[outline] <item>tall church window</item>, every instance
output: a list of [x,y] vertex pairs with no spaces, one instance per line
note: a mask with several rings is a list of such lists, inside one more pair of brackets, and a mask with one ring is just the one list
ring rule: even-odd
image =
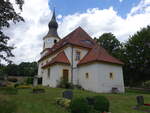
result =
[[50,68],[48,68],[48,78],[50,78]]
[[114,75],[111,71],[109,74],[110,81],[111,80],[115,79],[114,78]]
[[43,48],[45,48],[45,43],[44,41]]
[[76,50],[76,55],[75,60],[78,60],[76,61],[80,60],[80,58],[81,52],[77,51]]
[[85,78],[88,79],[89,79],[89,73],[85,73]]

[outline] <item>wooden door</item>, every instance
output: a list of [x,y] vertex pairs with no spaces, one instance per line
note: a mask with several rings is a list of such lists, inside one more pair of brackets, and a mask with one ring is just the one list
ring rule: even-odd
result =
[[68,80],[69,70],[65,69],[63,71],[63,80],[67,81],[68,83]]

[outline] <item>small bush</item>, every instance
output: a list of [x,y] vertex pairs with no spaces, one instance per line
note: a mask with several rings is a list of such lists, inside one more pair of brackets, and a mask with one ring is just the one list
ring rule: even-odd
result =
[[81,85],[75,85],[74,87],[77,89],[83,89]]
[[57,98],[56,101],[57,104],[63,107],[68,108],[70,107],[71,100],[70,99],[62,98]]
[[38,85],[33,87],[35,89],[45,89],[46,87],[47,86]]
[[28,77],[26,80],[26,84],[33,84],[33,78],[32,77]]
[[44,93],[45,93],[45,89],[43,88],[33,88],[32,92],[35,94]]
[[72,100],[70,105],[71,113],[91,113],[92,109],[92,107],[90,106],[85,98],[77,98]]
[[13,85],[15,86],[14,87],[16,88],[20,85],[17,83]]
[[17,108],[16,104],[12,101],[8,100],[10,101],[6,100],[1,100],[0,98],[0,113],[16,113],[17,111],[16,112]]
[[11,87],[5,87],[0,89],[0,93],[4,94],[13,95],[17,94],[18,92],[19,91],[15,88]]
[[142,86],[145,88],[150,88],[150,81],[147,81],[143,83]]
[[109,110],[109,101],[106,97],[102,96],[96,96],[94,97],[93,97],[95,101],[93,104],[95,110],[102,112],[108,112]]
[[57,87],[61,88],[72,89],[74,88],[73,84],[68,82],[69,81],[67,81],[63,79],[61,79],[60,82],[59,82]]

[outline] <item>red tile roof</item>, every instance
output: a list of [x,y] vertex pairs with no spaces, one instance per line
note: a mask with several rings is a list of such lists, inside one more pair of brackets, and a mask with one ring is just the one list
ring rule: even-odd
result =
[[61,52],[49,62],[45,65],[41,68],[45,68],[53,64],[57,63],[70,64],[70,63],[64,51]]
[[52,54],[61,48],[68,44],[70,44],[83,47],[88,48],[93,48],[96,43],[81,27],[79,27],[72,32],[62,39],[57,43],[50,49],[49,48],[49,52],[38,61],[40,61],[47,57],[48,56]]
[[78,64],[78,65],[85,64],[91,62],[97,61],[111,63],[123,65],[124,63],[113,57],[114,56],[109,55],[107,51],[103,48],[98,45],[96,45],[93,49],[88,52],[86,56],[82,59],[81,60]]
[[[39,60],[40,61],[44,59],[54,53],[58,50],[59,50],[65,46],[65,45],[70,44],[83,47],[88,48],[89,50],[88,54],[82,59],[81,60],[78,64],[79,65],[95,61],[98,61],[111,63],[118,64],[122,65],[124,63],[122,62],[108,54],[108,52],[94,41],[81,27],[79,27],[76,29],[65,37],[65,38],[62,39],[52,47],[46,55]],[[54,63],[59,61],[61,63],[69,63],[69,61],[65,55],[65,53],[60,53],[62,54],[56,56],[58,57],[52,60],[52,61],[47,64],[48,65],[50,65]]]

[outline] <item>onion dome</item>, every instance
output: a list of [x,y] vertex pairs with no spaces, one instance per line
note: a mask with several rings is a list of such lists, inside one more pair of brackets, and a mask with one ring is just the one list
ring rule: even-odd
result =
[[43,38],[50,37],[54,37],[59,38],[57,31],[58,25],[57,20],[56,22],[55,9],[53,12],[52,18],[48,25],[49,29],[48,34]]

